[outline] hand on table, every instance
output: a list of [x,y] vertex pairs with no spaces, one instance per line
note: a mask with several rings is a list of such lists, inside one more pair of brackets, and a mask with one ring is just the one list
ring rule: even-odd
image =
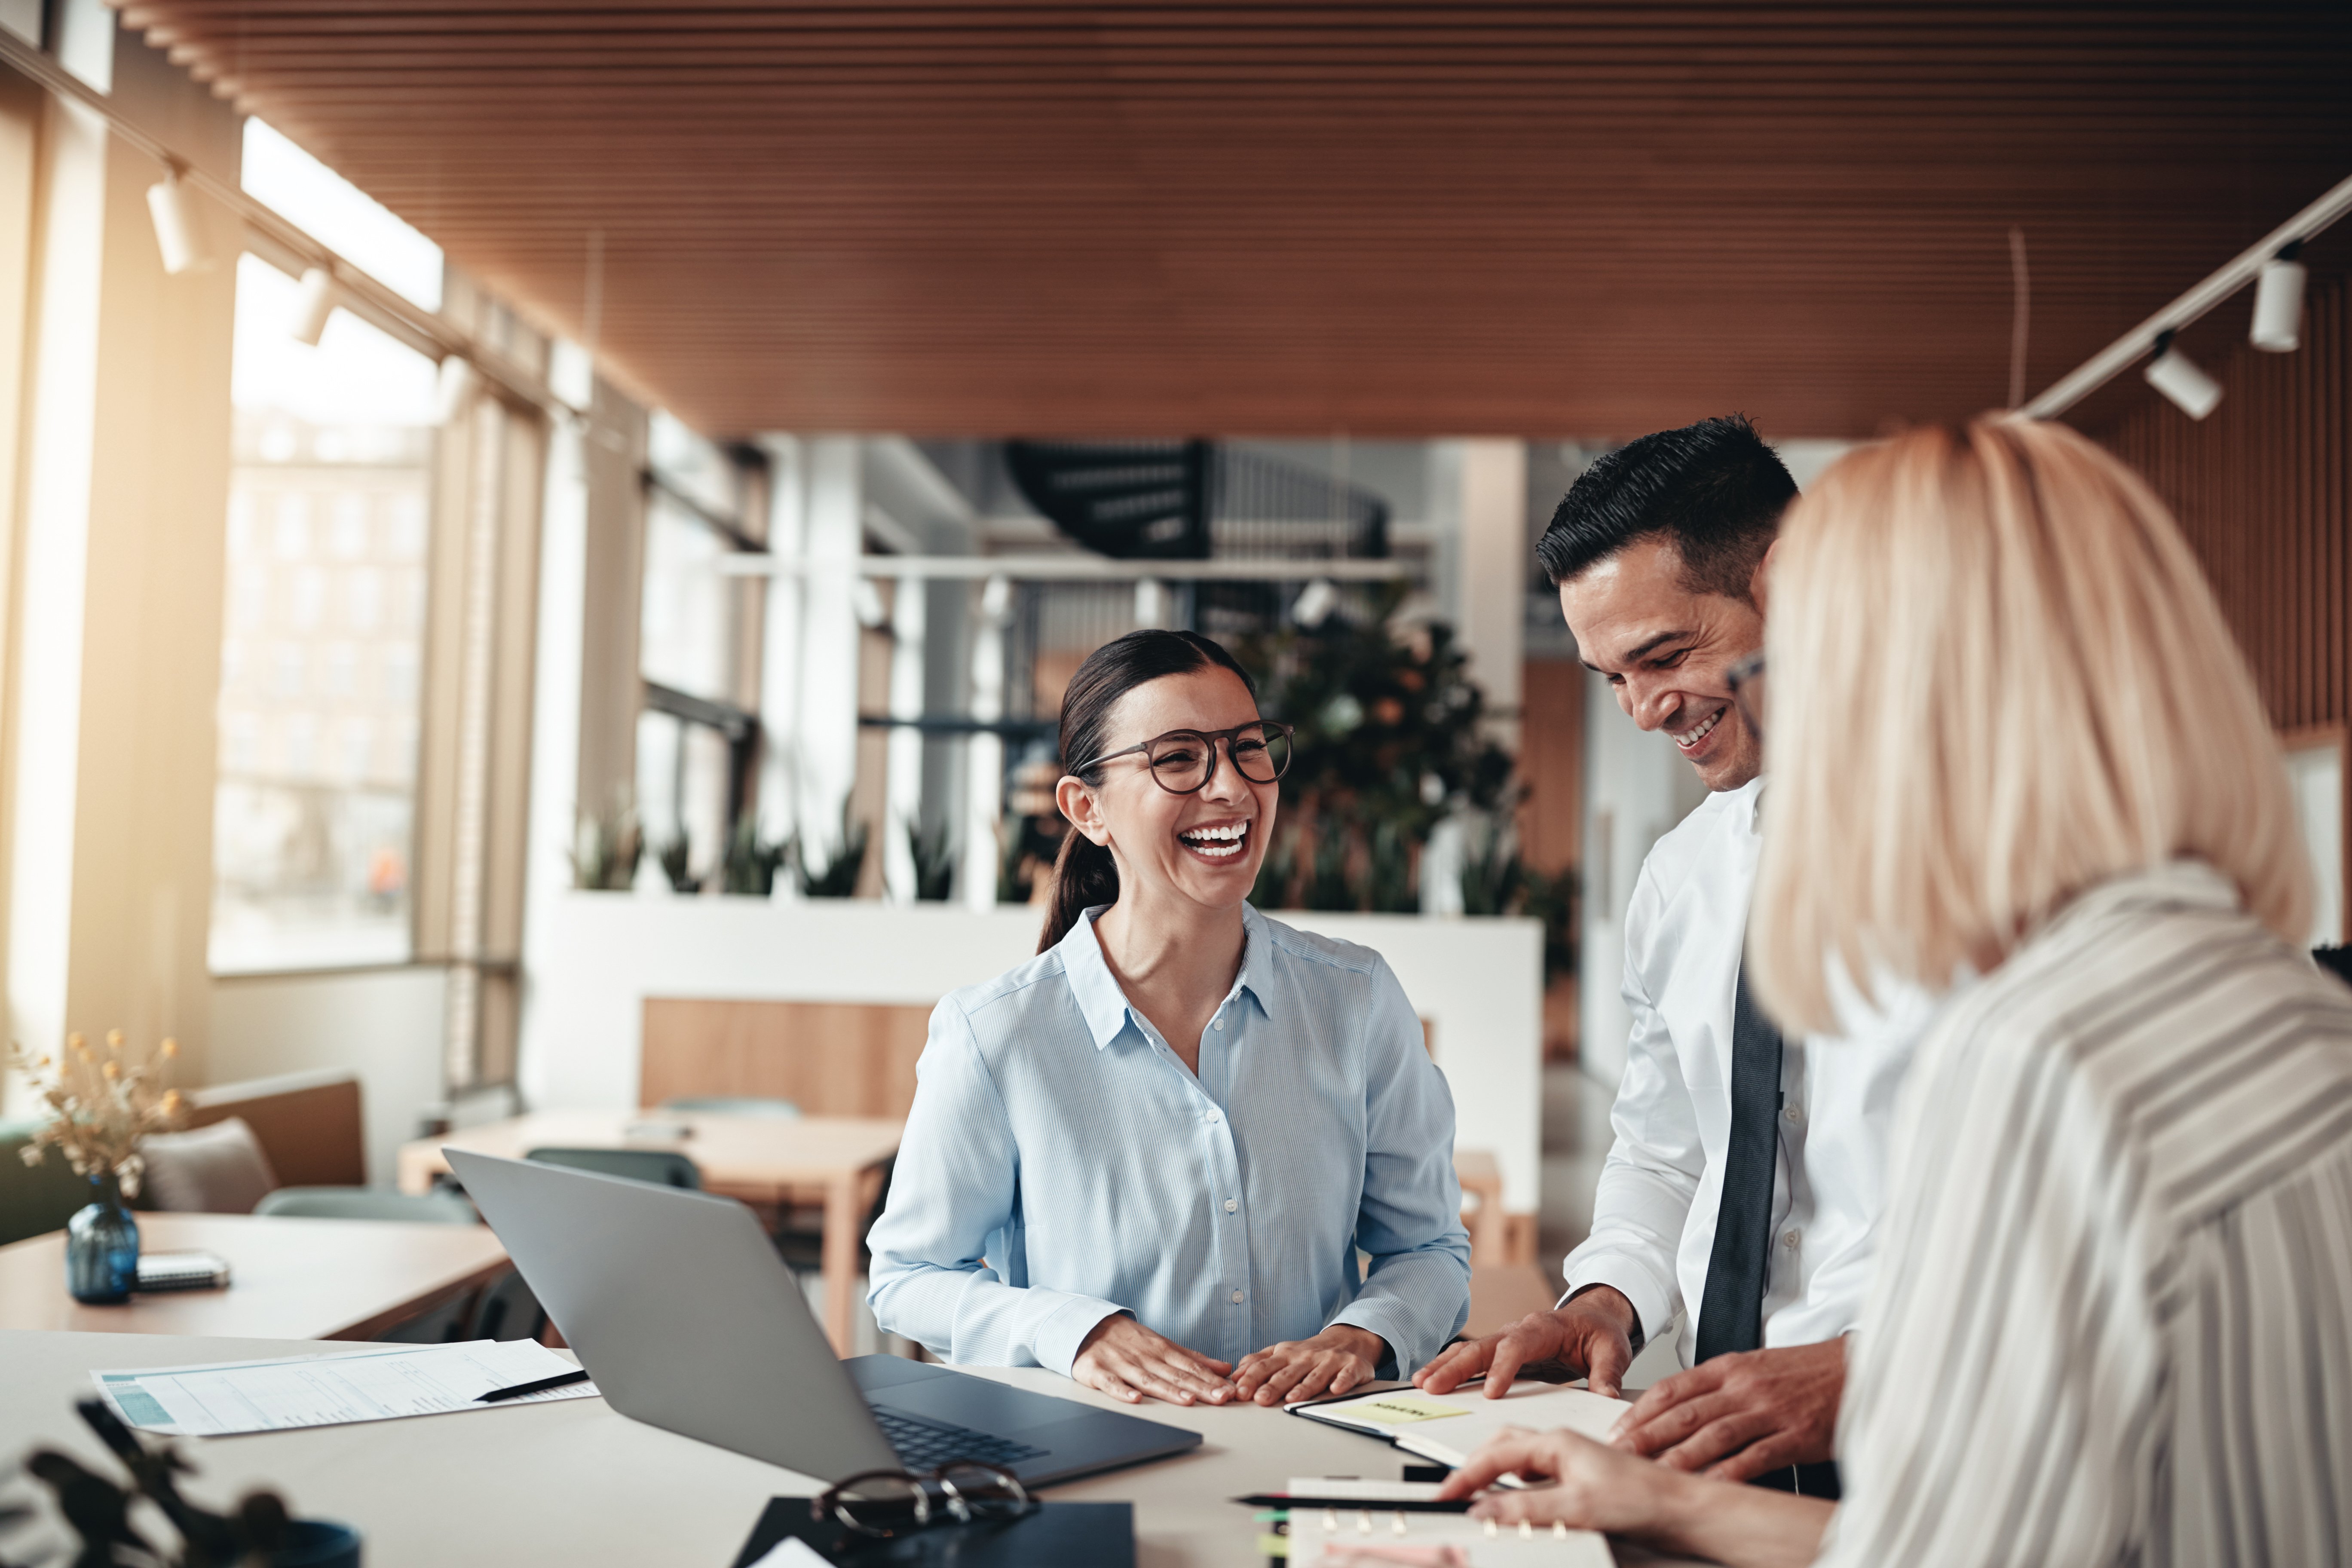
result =
[[1772,1468],[1831,1459],[1845,1369],[1844,1342],[1841,1337],[1822,1343],[1719,1355],[1653,1385],[1625,1414],[1613,1438],[1615,1445],[1679,1470],[1696,1471],[1729,1480],[1744,1480]]
[[1413,1375],[1414,1385],[1429,1394],[1444,1394],[1484,1373],[1486,1397],[1501,1398],[1521,1373],[1552,1383],[1587,1375],[1591,1391],[1615,1398],[1633,1357],[1631,1336],[1636,1319],[1630,1302],[1615,1289],[1601,1285],[1581,1292],[1558,1309],[1530,1314],[1503,1331],[1451,1346]]
[[1504,1522],[1563,1523],[1571,1528],[1638,1535],[1655,1530],[1675,1490],[1693,1484],[1688,1478],[1563,1428],[1540,1433],[1513,1426],[1494,1436],[1446,1479],[1437,1495],[1442,1500],[1469,1497],[1507,1474],[1554,1484],[1529,1490],[1499,1490],[1477,1500],[1472,1516]]
[[1146,1395],[1178,1405],[1229,1403],[1235,1395],[1232,1365],[1171,1342],[1121,1312],[1103,1319],[1083,1341],[1071,1370],[1073,1381],[1134,1404]]
[[1388,1352],[1387,1342],[1377,1334],[1351,1325],[1335,1324],[1310,1339],[1280,1342],[1245,1355],[1234,1374],[1238,1394],[1263,1405],[1307,1400],[1327,1393],[1337,1396],[1370,1378]]

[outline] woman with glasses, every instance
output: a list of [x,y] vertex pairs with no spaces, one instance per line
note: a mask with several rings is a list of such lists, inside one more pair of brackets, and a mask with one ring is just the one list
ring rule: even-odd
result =
[[1452,1162],[1454,1110],[1411,1003],[1378,953],[1270,921],[1247,904],[1275,821],[1291,731],[1260,717],[1250,679],[1223,647],[1191,632],[1144,630],[1098,648],[1073,676],[1062,707],[1057,805],[1068,820],[1038,956],[1004,975],[949,995],[935,1011],[886,1214],[871,1230],[871,1304],[879,1323],[955,1363],[1045,1365],[1117,1397],[1179,1403],[1300,1400],[1412,1372],[1466,1321],[1469,1252]]
[[2254,683],[2191,552],[2157,498],[2119,461],[2064,427],[1989,416],[1964,430],[1921,430],[1843,459],[1789,514],[1769,577],[1770,699],[1750,679],[1772,784],[1748,957],[1764,1006],[1790,1028],[1829,1023],[1847,975],[1895,978],[1948,993],[1901,1090],[1877,1262],[1839,1419],[1840,1505],[1679,1473],[1564,1433],[1504,1437],[1448,1480],[1457,1495],[1510,1471],[1558,1483],[1481,1502],[1482,1511],[1622,1531],[1729,1564],[2342,1563],[2352,1535],[2352,996],[2307,958],[2313,889],[2279,748]]

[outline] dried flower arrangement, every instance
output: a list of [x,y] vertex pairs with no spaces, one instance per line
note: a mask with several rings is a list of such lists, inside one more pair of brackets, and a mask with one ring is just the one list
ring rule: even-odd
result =
[[93,1176],[111,1172],[126,1197],[136,1197],[144,1165],[139,1142],[148,1134],[175,1127],[184,1107],[179,1090],[163,1089],[159,1079],[178,1051],[177,1041],[167,1037],[141,1060],[126,1055],[123,1031],[109,1030],[102,1049],[93,1049],[80,1033],[69,1034],[63,1058],[35,1057],[12,1042],[9,1066],[30,1079],[39,1097],[53,1114],[22,1151],[26,1164],[41,1164],[49,1148],[59,1150],[76,1174]]

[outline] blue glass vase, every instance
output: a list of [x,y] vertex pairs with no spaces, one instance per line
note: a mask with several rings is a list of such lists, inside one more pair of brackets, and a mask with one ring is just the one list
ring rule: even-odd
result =
[[128,1300],[136,1283],[141,1236],[135,1220],[122,1200],[117,1179],[111,1171],[91,1175],[92,1201],[71,1217],[67,1227],[66,1265],[68,1289],[76,1300],[88,1304],[119,1304]]

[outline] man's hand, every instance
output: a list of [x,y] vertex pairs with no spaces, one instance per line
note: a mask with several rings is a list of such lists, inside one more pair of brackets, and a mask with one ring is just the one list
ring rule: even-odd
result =
[[1599,1286],[1581,1292],[1558,1309],[1531,1314],[1500,1333],[1450,1347],[1414,1374],[1413,1384],[1428,1394],[1444,1394],[1484,1373],[1486,1397],[1501,1398],[1521,1373],[1542,1381],[1562,1382],[1587,1375],[1591,1391],[1615,1398],[1633,1359],[1631,1338],[1636,1320],[1632,1304],[1613,1288]]
[[1239,1395],[1264,1406],[1314,1398],[1325,1393],[1337,1395],[1369,1379],[1389,1350],[1380,1335],[1352,1325],[1334,1324],[1309,1340],[1280,1342],[1245,1355],[1235,1371],[1234,1382]]
[[1135,1404],[1147,1395],[1178,1405],[1229,1403],[1236,1394],[1231,1380],[1232,1365],[1181,1346],[1146,1328],[1124,1313],[1114,1313],[1097,1325],[1082,1342],[1071,1370],[1074,1381]]
[[1822,1343],[1719,1355],[1653,1385],[1625,1415],[1613,1436],[1616,1445],[1677,1468],[1739,1481],[1784,1466],[1831,1459],[1845,1370],[1844,1341],[1841,1337]]

